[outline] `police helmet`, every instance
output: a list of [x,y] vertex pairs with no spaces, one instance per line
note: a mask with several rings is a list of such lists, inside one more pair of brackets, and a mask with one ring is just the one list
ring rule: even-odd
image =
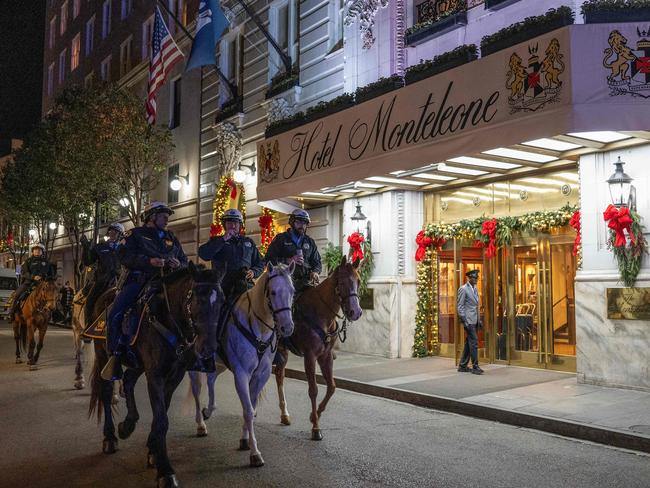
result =
[[228,209],[226,210],[225,210],[221,218],[222,223],[223,222],[230,221],[234,221],[239,222],[242,226],[243,224],[243,217],[240,211],[236,209]]
[[154,216],[159,213],[166,213],[171,216],[174,213],[173,210],[164,203],[159,201],[154,201],[145,207],[144,211],[141,216],[142,221],[146,223],[150,217]]
[[303,209],[295,209],[291,214],[289,217],[289,225],[293,225],[293,224],[296,220],[304,222],[308,224],[310,223],[310,217],[308,213],[308,212]]
[[43,244],[39,243],[36,243],[31,246],[30,251],[32,251],[35,249],[40,249],[44,254],[45,252],[45,247]]
[[118,232],[120,234],[124,234],[125,230],[124,226],[120,223],[118,222],[114,222],[109,225],[107,231],[114,230]]

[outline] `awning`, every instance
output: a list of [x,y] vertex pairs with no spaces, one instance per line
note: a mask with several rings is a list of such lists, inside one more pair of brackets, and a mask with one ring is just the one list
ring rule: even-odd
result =
[[[499,161],[519,161],[515,152],[512,157],[484,153],[530,141],[567,134],[565,142],[587,140],[575,134],[598,131],[636,131],[622,137],[644,136],[650,124],[650,41],[643,37],[635,23],[568,26],[432,77],[262,141],[258,145],[258,201],[264,201],[361,181],[371,185],[392,174],[394,179],[429,170],[439,171],[438,163],[456,159],[458,165],[481,166],[480,158]],[[548,161],[529,161],[524,167],[562,164],[562,160],[552,156]],[[571,161],[575,162],[581,151],[573,151]],[[462,160],[469,155],[480,155],[472,160]],[[441,176],[449,173],[443,165]]]

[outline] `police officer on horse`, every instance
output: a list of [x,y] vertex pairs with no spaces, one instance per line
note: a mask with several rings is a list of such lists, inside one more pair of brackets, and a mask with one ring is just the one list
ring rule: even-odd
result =
[[38,243],[31,246],[31,256],[23,263],[21,271],[21,283],[15,292],[12,307],[9,313],[9,317],[13,322],[15,313],[20,305],[27,297],[35,285],[42,279],[53,272],[54,266],[45,258],[45,245]]
[[221,222],[225,232],[223,236],[212,237],[208,242],[200,246],[198,252],[200,258],[206,261],[211,261],[213,269],[225,267],[227,271],[221,284],[228,304],[232,304],[238,296],[253,286],[253,280],[260,276],[264,267],[264,262],[253,240],[248,237],[241,235],[241,229],[243,225],[243,218],[238,209],[228,209],[223,214]]
[[319,275],[322,271],[321,258],[315,242],[306,232],[310,222],[310,217],[307,211],[300,209],[295,209],[289,217],[290,230],[277,234],[269,246],[266,255],[266,261],[276,265],[280,263],[289,264],[293,261],[296,265],[293,275],[293,280],[296,292],[300,292],[310,285],[319,281]]
[[[174,270],[187,266],[188,261],[179,241],[171,231],[167,230],[169,218],[173,213],[172,209],[162,202],[155,201],[147,206],[141,217],[143,225],[126,232],[119,250],[120,263],[127,268],[128,272],[123,285],[114,300],[107,321],[107,347],[112,356],[102,372],[102,379],[113,380],[121,378],[121,363],[126,356],[132,362],[135,358],[129,346],[131,340],[137,331],[139,316],[132,309],[146,284],[147,286],[155,278],[160,277],[165,270]],[[122,333],[122,325],[125,314],[129,310],[126,335]]]
[[82,236],[82,241],[83,248],[82,261],[85,266],[90,266],[97,263],[92,286],[87,296],[85,306],[85,311],[86,327],[90,326],[90,320],[95,303],[102,293],[115,284],[120,271],[120,264],[118,255],[119,243],[125,231],[124,226],[120,223],[116,222],[109,225],[107,232],[108,240],[98,243],[91,247],[90,243],[86,237]]

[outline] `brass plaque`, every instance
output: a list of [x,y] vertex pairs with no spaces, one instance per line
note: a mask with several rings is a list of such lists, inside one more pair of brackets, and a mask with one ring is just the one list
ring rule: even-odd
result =
[[650,320],[650,288],[607,288],[607,315],[608,319],[641,320]]
[[359,302],[362,309],[370,310],[374,310],[374,289],[368,288],[365,294],[359,296]]

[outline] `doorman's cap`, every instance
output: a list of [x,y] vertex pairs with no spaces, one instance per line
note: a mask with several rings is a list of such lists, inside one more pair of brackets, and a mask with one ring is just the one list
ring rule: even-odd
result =
[[474,269],[467,272],[465,275],[470,278],[478,278],[479,274],[479,270]]

